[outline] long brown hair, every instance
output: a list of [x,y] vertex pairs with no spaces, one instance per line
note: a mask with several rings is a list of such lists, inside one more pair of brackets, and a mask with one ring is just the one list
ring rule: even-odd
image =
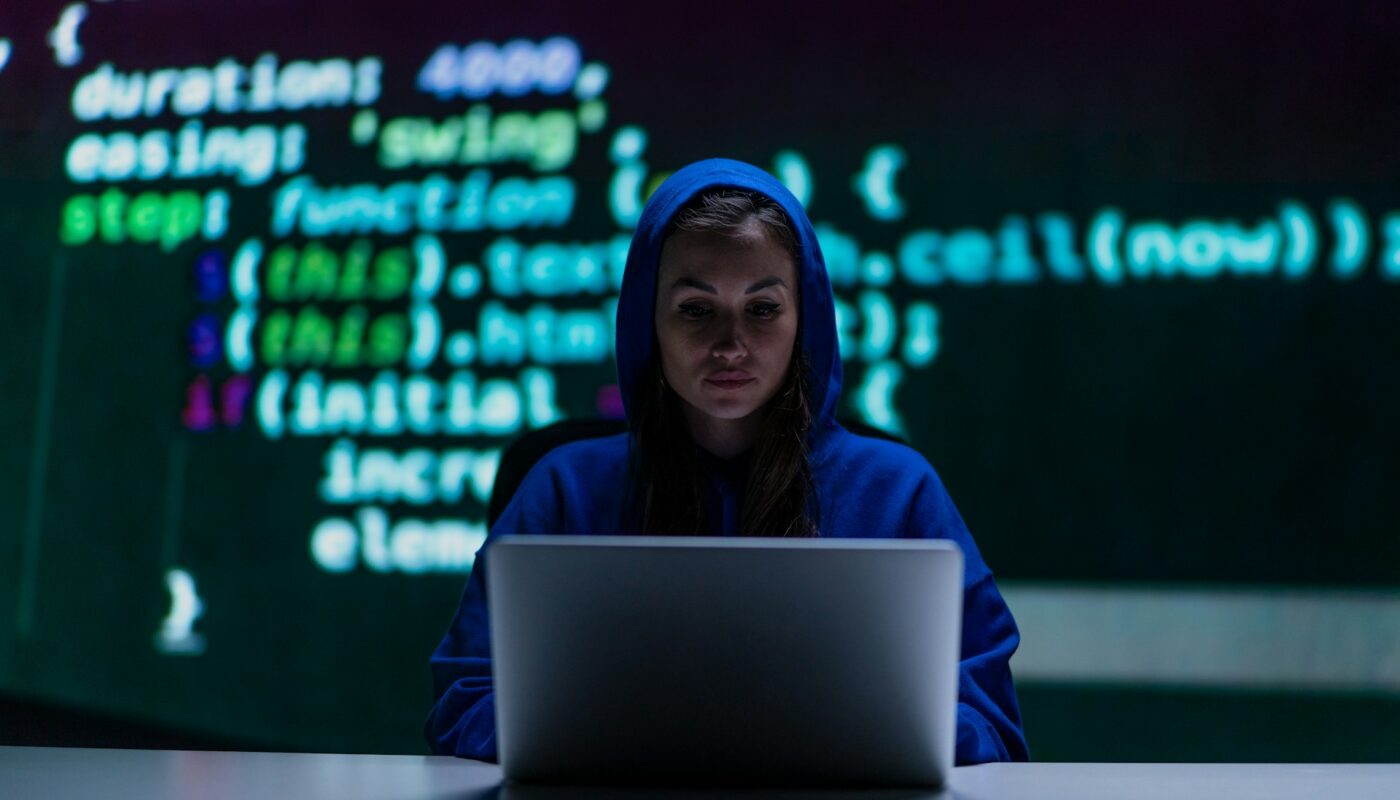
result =
[[[740,532],[747,536],[818,536],[815,495],[807,449],[807,432],[811,425],[809,370],[801,342],[800,331],[783,385],[760,412],[765,416],[750,457],[740,509]],[[637,408],[632,427],[637,450],[634,458],[633,500],[643,534],[708,534],[721,520],[706,520],[697,447],[689,433],[678,394],[664,382],[657,347],[654,342],[652,362],[640,381]],[[800,275],[800,258],[791,226],[779,206],[763,194],[735,189],[720,189],[700,194],[677,213],[671,229],[710,231],[739,235],[755,222],[789,250]]]

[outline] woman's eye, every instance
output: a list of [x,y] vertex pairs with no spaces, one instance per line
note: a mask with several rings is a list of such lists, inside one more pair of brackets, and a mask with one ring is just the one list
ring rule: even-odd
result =
[[765,303],[758,303],[750,306],[749,310],[752,315],[761,319],[769,319],[777,315],[780,308],[779,304]]
[[704,306],[696,304],[681,304],[678,309],[682,315],[690,319],[701,319],[705,317],[709,314],[709,309]]

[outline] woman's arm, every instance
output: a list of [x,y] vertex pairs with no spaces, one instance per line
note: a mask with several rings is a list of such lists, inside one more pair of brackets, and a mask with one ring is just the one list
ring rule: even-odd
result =
[[497,758],[494,699],[485,588],[484,562],[479,551],[460,604],[448,631],[430,658],[435,702],[425,723],[424,733],[433,753],[491,761]]
[[958,765],[1000,761],[1028,761],[1029,756],[1008,661],[1020,642],[1017,627],[990,574],[965,588],[959,687],[958,724],[955,760]]
[[531,469],[493,527],[477,556],[452,624],[430,659],[435,701],[424,726],[424,734],[433,753],[496,762],[497,758],[494,694],[487,599],[487,576],[483,555],[493,538],[508,533],[556,533],[562,531],[561,488],[552,457],[547,456]]
[[964,552],[965,570],[959,689],[958,722],[955,762],[959,765],[999,761],[1029,761],[1029,756],[1009,662],[1019,643],[1019,633],[1013,618],[962,519],[937,474],[929,467],[917,490],[906,526],[907,535],[944,538],[956,541]]

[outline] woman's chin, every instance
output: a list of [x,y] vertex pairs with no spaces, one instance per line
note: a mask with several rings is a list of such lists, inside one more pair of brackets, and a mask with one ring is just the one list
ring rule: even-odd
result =
[[746,405],[741,407],[730,407],[713,409],[707,412],[711,416],[717,419],[728,421],[736,421],[748,419],[757,410]]
[[734,421],[749,418],[761,407],[762,403],[757,403],[751,398],[732,396],[734,397],[703,397],[699,403],[688,403],[694,410],[714,420]]

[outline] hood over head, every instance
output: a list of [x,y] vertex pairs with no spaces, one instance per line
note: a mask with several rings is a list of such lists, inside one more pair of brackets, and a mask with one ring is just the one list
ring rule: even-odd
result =
[[810,400],[813,434],[822,431],[834,421],[842,377],[832,292],[824,261],[812,225],[797,199],[775,178],[755,166],[735,160],[716,158],[691,163],[667,178],[647,202],[631,241],[617,310],[616,351],[619,388],[629,421],[635,414],[639,384],[654,356],[655,325],[654,318],[656,283],[662,246],[673,216],[695,196],[707,190],[726,187],[758,192],[775,201],[785,211],[797,242],[801,324],[798,337],[810,364]]

